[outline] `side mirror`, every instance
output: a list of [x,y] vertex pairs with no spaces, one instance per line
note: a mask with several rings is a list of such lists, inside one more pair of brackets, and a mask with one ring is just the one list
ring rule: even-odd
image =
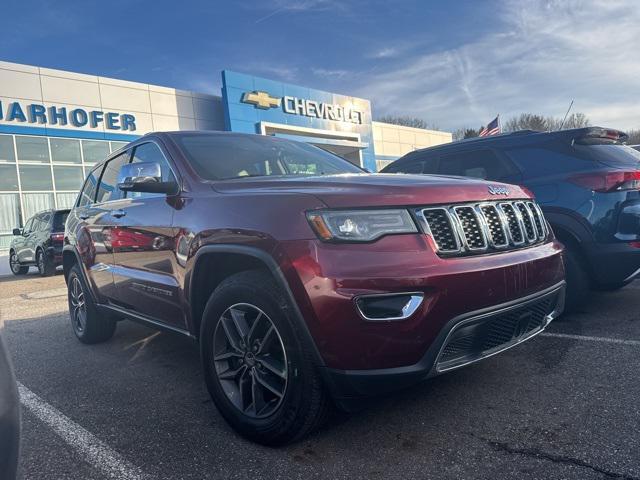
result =
[[163,182],[160,164],[153,162],[138,162],[124,165],[121,168],[118,177],[118,188],[123,191],[128,192],[164,193],[169,195],[177,192],[177,184],[174,182]]
[[22,234],[22,230],[19,228],[14,228],[12,232],[13,235],[16,236],[21,236]]

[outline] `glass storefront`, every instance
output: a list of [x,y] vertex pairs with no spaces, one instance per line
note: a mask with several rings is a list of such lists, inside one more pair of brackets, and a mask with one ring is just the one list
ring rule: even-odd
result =
[[27,219],[38,211],[54,208],[69,208],[73,203],[85,177],[93,165],[102,160],[111,152],[123,147],[127,142],[91,140],[37,136],[0,134],[0,249],[7,249],[11,241],[13,228],[23,226]]

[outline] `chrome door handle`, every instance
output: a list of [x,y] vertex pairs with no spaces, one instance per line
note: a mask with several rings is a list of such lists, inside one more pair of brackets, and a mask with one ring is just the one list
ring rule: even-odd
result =
[[126,214],[127,213],[123,210],[115,210],[111,212],[111,216],[118,218],[124,217]]

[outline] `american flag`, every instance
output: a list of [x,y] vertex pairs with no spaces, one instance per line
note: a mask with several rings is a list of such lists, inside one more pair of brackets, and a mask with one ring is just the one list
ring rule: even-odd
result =
[[481,130],[479,134],[480,137],[495,135],[499,134],[501,132],[499,120],[499,114],[495,119],[491,121],[488,125]]

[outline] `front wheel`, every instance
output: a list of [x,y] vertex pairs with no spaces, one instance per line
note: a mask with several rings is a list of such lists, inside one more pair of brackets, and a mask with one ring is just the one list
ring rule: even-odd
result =
[[301,438],[320,426],[330,412],[330,403],[305,343],[291,318],[290,308],[280,291],[273,286],[273,279],[266,273],[259,271],[248,271],[234,275],[224,281],[212,294],[205,309],[201,331],[201,352],[207,386],[215,404],[226,421],[239,433],[252,441],[271,446],[286,444]]
[[96,307],[90,295],[82,278],[77,264],[71,268],[67,281],[68,291],[68,302],[71,322],[73,331],[76,336],[82,343],[91,344],[104,342],[112,337],[116,328],[116,321],[108,316],[101,313]]
[[15,275],[24,275],[28,273],[29,266],[21,266],[17,254],[11,250],[9,260],[11,272]]

